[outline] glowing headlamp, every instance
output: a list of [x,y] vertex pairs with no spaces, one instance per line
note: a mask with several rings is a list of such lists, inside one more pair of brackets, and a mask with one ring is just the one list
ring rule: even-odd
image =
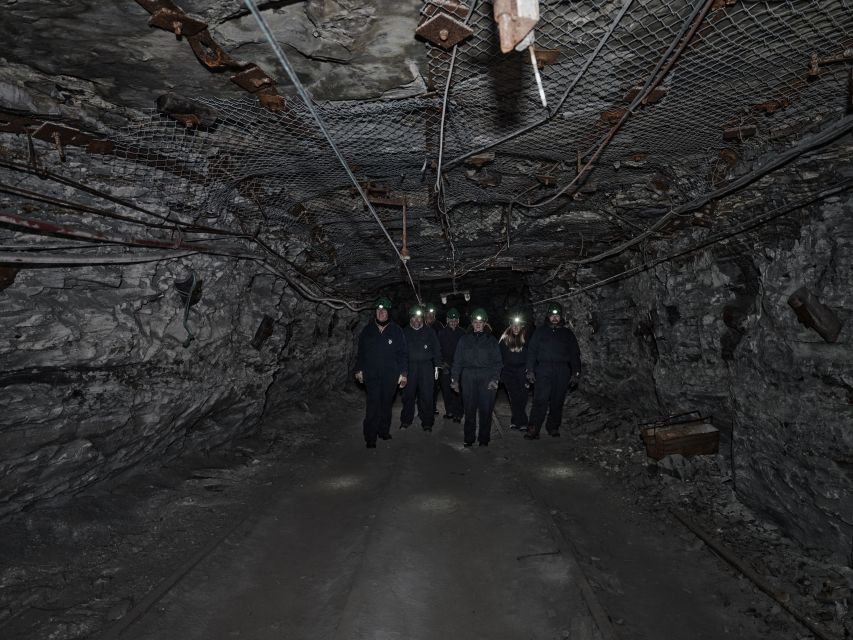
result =
[[521,323],[521,319],[520,317],[516,317],[514,318],[513,319],[513,323],[517,324]]
[[483,319],[481,315],[480,317],[479,315],[475,317],[475,320],[480,321],[484,320]]
[[550,315],[560,315],[560,311],[557,309],[552,309],[550,313],[552,314]]
[[378,305],[377,309],[385,309],[385,306],[383,304],[379,304],[381,305]]

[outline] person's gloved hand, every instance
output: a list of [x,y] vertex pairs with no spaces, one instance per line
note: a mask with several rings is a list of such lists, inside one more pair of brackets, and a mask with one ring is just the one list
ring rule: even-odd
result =
[[526,378],[529,384],[534,384],[536,379],[533,371],[528,371],[526,374]]
[[363,372],[361,371],[356,371],[355,374],[355,379],[356,379],[358,383],[363,384],[364,382]]
[[458,381],[451,381],[450,387],[454,392],[459,393],[459,385]]
[[498,382],[494,380],[493,380],[488,383],[487,388],[490,390],[497,390],[498,386]]
[[406,387],[407,383],[407,376],[402,374],[401,374],[398,379],[398,387],[402,389]]
[[434,379],[437,380],[438,380],[439,376],[439,368],[437,367],[435,367],[434,372]]

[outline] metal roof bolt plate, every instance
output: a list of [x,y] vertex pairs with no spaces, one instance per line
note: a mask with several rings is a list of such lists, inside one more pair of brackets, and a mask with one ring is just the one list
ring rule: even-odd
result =
[[445,49],[449,49],[458,44],[473,34],[473,30],[462,22],[445,13],[437,13],[436,15],[427,20],[418,27],[415,33],[422,38],[437,46],[439,46]]

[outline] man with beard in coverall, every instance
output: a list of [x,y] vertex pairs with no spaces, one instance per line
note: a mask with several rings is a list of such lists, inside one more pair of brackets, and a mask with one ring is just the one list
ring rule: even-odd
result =
[[579,346],[575,335],[563,322],[563,307],[557,302],[548,307],[546,324],[534,332],[529,344],[527,363],[527,380],[534,385],[533,401],[528,428],[524,438],[530,440],[538,439],[540,430],[547,414],[546,431],[553,437],[559,437],[563,407],[568,390],[576,388],[580,377],[581,365]]
[[460,422],[463,414],[463,407],[461,395],[451,390],[451,369],[456,348],[460,339],[466,333],[460,326],[459,318],[460,314],[456,308],[452,308],[447,311],[445,328],[438,333],[442,351],[443,365],[440,375],[441,389],[445,407],[444,419],[451,419],[456,422]]
[[[460,339],[454,356],[451,387],[458,392],[461,384],[465,415],[463,441],[465,447],[471,447],[476,437],[481,447],[488,446],[490,438],[492,415],[502,364],[501,354],[497,339],[492,335],[485,310],[477,307],[471,317],[471,329]],[[476,428],[479,420],[479,430]]]
[[434,387],[441,361],[441,349],[438,338],[432,328],[425,325],[423,307],[416,305],[410,309],[410,322],[403,330],[408,349],[408,383],[403,392],[403,406],[400,416],[400,428],[405,429],[413,423],[416,403],[423,431],[431,432],[434,424]]
[[365,385],[367,397],[366,414],[363,425],[364,436],[367,448],[375,448],[377,437],[386,441],[392,438],[390,431],[392,405],[397,386],[405,389],[408,372],[408,352],[402,327],[390,321],[391,301],[385,297],[379,297],[375,304],[375,314],[373,320],[366,325],[359,336],[355,376],[357,381]]

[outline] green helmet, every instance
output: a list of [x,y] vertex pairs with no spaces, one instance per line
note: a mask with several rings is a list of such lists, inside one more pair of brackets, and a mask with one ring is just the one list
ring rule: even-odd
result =
[[485,309],[478,307],[472,312],[471,317],[472,321],[477,320],[488,321],[488,315]]
[[420,305],[416,304],[409,308],[409,317],[420,316],[424,316],[424,308]]
[[563,316],[563,308],[560,303],[554,302],[549,305],[547,309],[547,315],[549,316],[554,315],[558,315]]
[[453,319],[459,320],[460,316],[459,312],[456,308],[452,308],[447,311],[447,312],[446,316],[448,320]]
[[374,309],[386,309],[390,311],[392,304],[389,298],[383,296],[379,296],[376,300],[374,304]]

